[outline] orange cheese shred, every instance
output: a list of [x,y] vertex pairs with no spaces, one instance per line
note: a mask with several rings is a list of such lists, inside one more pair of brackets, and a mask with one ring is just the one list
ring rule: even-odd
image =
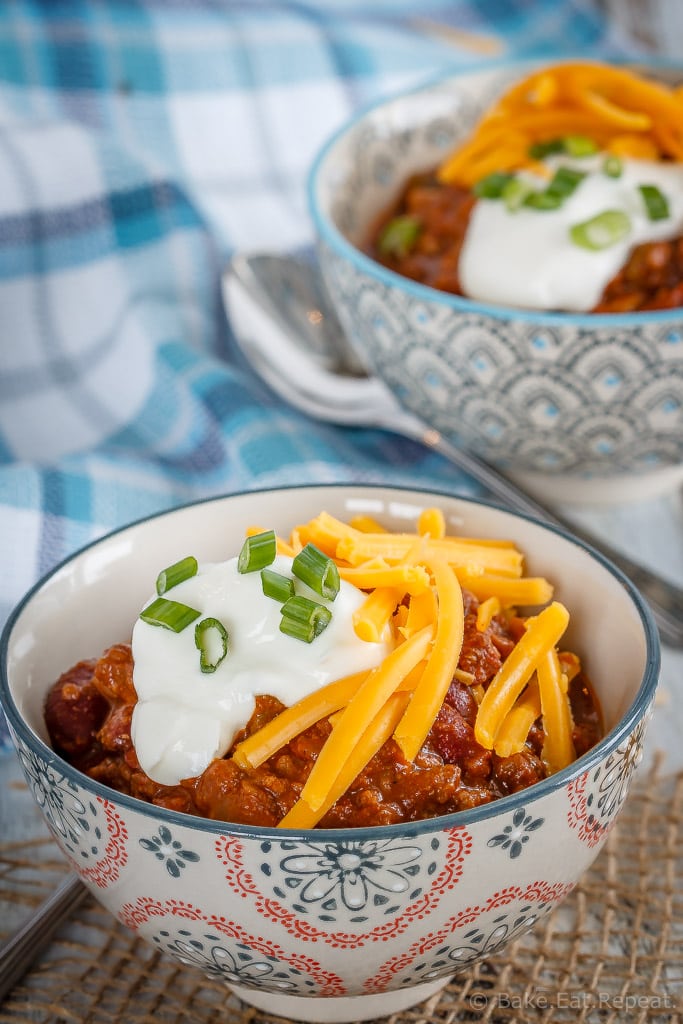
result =
[[428,625],[437,621],[438,609],[437,597],[434,590],[431,586],[420,594],[412,597],[406,611],[405,624],[400,628],[404,636],[408,637],[419,631]]
[[428,627],[393,650],[378,667],[372,670],[351,699],[321,750],[301,793],[301,797],[315,812],[322,806],[339,771],[360,739],[369,720],[376,715],[412,669],[425,658],[432,644],[434,633],[434,627]]
[[363,590],[377,587],[398,589],[402,588],[404,593],[413,594],[421,594],[429,585],[429,577],[424,567],[407,565],[379,566],[370,564],[353,568],[340,567],[339,572],[341,578]]
[[349,522],[350,527],[364,533],[378,533],[389,532],[380,523],[370,516],[366,515],[358,515],[351,518]]
[[435,720],[458,664],[464,636],[464,608],[461,589],[453,569],[444,561],[431,557],[427,562],[434,578],[438,608],[434,644],[426,668],[406,710],[396,729],[394,737],[408,761],[414,760]]
[[367,596],[361,606],[354,612],[352,617],[355,632],[360,639],[370,642],[379,642],[390,620],[403,596],[403,590],[399,591],[393,587],[378,587]]
[[463,588],[467,589],[483,602],[492,597],[498,598],[501,606],[509,606],[513,605],[530,606],[545,604],[553,598],[553,586],[543,577],[524,577],[513,579],[491,573],[474,573],[468,568],[461,570],[456,568],[456,572]]
[[[443,559],[451,565],[463,567],[471,565],[478,565],[484,570],[513,577],[520,577],[523,557],[517,548],[508,544],[487,543],[463,538],[445,537],[425,540],[423,554],[427,558],[435,557]],[[336,556],[352,565],[358,565],[372,558],[379,557],[390,563],[403,563],[415,547],[415,535],[405,534],[360,534],[355,537],[345,536],[337,543]]]
[[264,726],[236,746],[233,752],[233,758],[240,767],[258,767],[293,738],[310,726],[347,704],[369,673],[364,671],[339,679],[315,691],[287,708]]
[[558,602],[554,602],[528,621],[526,631],[506,659],[488,687],[479,708],[475,724],[475,739],[487,749],[493,749],[496,736],[505,718],[545,655],[554,648],[565,631],[569,620],[567,609]]
[[503,721],[495,737],[494,749],[496,754],[502,757],[508,757],[521,751],[524,747],[531,727],[541,714],[541,706],[538,682],[534,678],[525,689]]
[[[633,70],[599,62],[561,62],[533,72],[507,89],[484,114],[472,131],[442,163],[437,172],[440,181],[469,187],[493,171],[511,171],[533,168],[532,143],[579,135],[589,137],[601,148],[623,155],[655,159],[683,161],[683,118],[681,114],[680,89],[649,78]],[[643,144],[633,143],[639,137]]]
[[443,513],[440,508],[429,508],[422,511],[418,519],[417,527],[418,533],[422,536],[428,536],[434,539],[442,539],[445,537],[446,529]]
[[476,622],[476,627],[479,632],[485,632],[488,628],[492,620],[501,610],[501,603],[498,594],[484,599],[477,609]]
[[550,771],[555,772],[572,763],[576,756],[572,736],[573,723],[570,704],[563,681],[561,665],[557,652],[552,648],[540,661],[537,669],[541,708],[545,737],[542,755]]
[[402,715],[410,695],[404,692],[399,692],[391,695],[374,717],[348,755],[322,802],[314,810],[302,796],[281,820],[277,827],[295,829],[306,829],[314,827],[334,804],[346,791],[372,758],[391,736],[398,721]]

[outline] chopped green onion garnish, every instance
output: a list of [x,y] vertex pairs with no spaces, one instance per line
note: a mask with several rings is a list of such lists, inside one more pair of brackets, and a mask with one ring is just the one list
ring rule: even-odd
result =
[[555,172],[550,182],[545,190],[547,194],[556,195],[563,199],[571,195],[586,176],[585,172],[579,171],[569,167],[561,166]]
[[140,614],[140,618],[149,624],[162,627],[179,633],[199,617],[199,611],[184,604],[162,597],[158,597],[147,606]]
[[594,140],[587,136],[581,135],[568,135],[563,138],[563,149],[566,154],[578,158],[594,155],[598,150],[598,146]]
[[293,579],[286,577],[272,569],[264,568],[261,572],[262,587],[264,595],[274,599],[283,604],[288,600],[295,595],[294,583]]
[[562,204],[562,195],[546,191],[533,191],[526,196],[523,202],[524,206],[539,210],[549,210],[559,208]]
[[160,572],[157,578],[156,585],[157,594],[160,596],[181,582],[196,575],[198,568],[197,560],[192,555],[187,557],[173,564]]
[[586,249],[598,251],[609,247],[617,243],[631,231],[631,220],[623,210],[606,210],[583,222],[573,225],[569,230],[572,241],[577,245]]
[[525,205],[538,210],[549,210],[559,208],[567,197],[571,195],[585,177],[585,173],[562,165],[557,169],[547,187],[541,191],[535,191],[528,194],[523,201]]
[[200,668],[203,673],[213,673],[226,656],[228,649],[228,634],[223,624],[217,619],[213,617],[208,617],[201,620],[195,627],[195,644],[200,653]]
[[651,221],[666,219],[670,214],[668,201],[658,187],[653,185],[640,185],[639,190],[643,198],[647,211],[648,216]]
[[581,135],[569,135],[541,141],[532,144],[528,151],[530,158],[537,160],[543,160],[548,156],[563,153],[578,158],[595,154],[598,150],[598,146],[594,140],[587,136]]
[[493,172],[483,178],[474,185],[472,190],[475,195],[480,198],[495,199],[501,198],[504,189],[507,184],[515,176],[507,172]]
[[404,257],[412,250],[420,233],[422,225],[418,218],[408,215],[400,215],[395,217],[386,224],[379,235],[378,246],[380,253],[386,256]]
[[564,143],[562,138],[555,138],[537,142],[531,145],[528,151],[530,158],[537,160],[541,160],[550,155],[560,153],[564,151]]
[[605,157],[602,165],[602,169],[605,175],[614,178],[619,178],[623,171],[623,161],[618,155],[609,155]]
[[281,632],[294,638],[310,643],[327,627],[333,616],[327,607],[302,596],[295,596],[287,601],[283,606],[280,628]]
[[334,561],[309,542],[295,557],[292,564],[293,573],[319,595],[329,600],[334,600],[339,592],[340,584],[339,571]]
[[274,561],[276,554],[276,538],[273,529],[248,537],[245,541],[238,557],[238,572],[243,573],[257,571],[269,565]]
[[533,190],[531,185],[519,178],[514,177],[504,187],[502,191],[501,197],[508,211],[514,212],[521,208],[526,198]]

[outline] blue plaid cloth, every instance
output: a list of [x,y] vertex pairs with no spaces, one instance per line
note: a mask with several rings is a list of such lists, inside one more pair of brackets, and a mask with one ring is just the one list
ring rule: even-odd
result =
[[6,0],[0,12],[0,624],[30,586],[57,562],[99,534],[149,513],[204,496],[280,484],[345,480],[435,484],[449,491],[476,492],[476,486],[436,455],[385,432],[317,425],[285,406],[239,362],[220,300],[219,274],[235,249],[295,250],[310,245],[312,232],[305,205],[305,174],[319,145],[360,105],[396,89],[494,56],[621,53],[624,47],[585,0],[423,0],[327,0],[320,2],[197,0]]

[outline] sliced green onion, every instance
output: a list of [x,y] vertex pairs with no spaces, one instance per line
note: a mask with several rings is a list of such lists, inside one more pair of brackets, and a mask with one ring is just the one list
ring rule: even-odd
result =
[[631,220],[623,210],[606,210],[585,221],[574,225],[569,230],[572,241],[577,245],[585,249],[597,251],[607,248],[617,243],[631,231]]
[[598,144],[591,138],[584,135],[569,135],[562,139],[564,152],[569,155],[578,158],[594,155],[598,150]]
[[200,611],[179,602],[172,601],[163,597],[158,597],[147,606],[140,614],[141,619],[151,625],[158,626],[171,630],[178,634],[199,617]]
[[329,625],[332,615],[327,607],[302,596],[295,596],[287,601],[283,606],[280,627],[281,632],[294,638],[310,643]]
[[332,559],[327,556],[314,545],[309,542],[295,557],[292,564],[292,573],[319,595],[329,600],[335,600],[340,588],[340,580],[338,568]]
[[196,575],[198,568],[197,560],[192,555],[187,557],[173,564],[160,572],[157,578],[156,585],[157,594],[160,596],[181,582]]
[[657,186],[647,184],[638,186],[640,192],[644,201],[649,219],[653,221],[669,218],[670,213],[669,204],[667,199]]
[[559,208],[562,204],[562,195],[546,191],[534,191],[528,194],[523,201],[523,205],[538,210],[550,210]]
[[542,160],[549,156],[563,153],[576,158],[584,157],[595,154],[599,148],[596,142],[590,137],[576,134],[553,138],[536,142],[529,147],[528,153],[531,158],[537,160]]
[[245,541],[238,557],[237,572],[244,573],[257,571],[269,565],[274,561],[276,554],[276,538],[273,529],[248,537]]
[[605,157],[601,168],[606,176],[614,178],[619,178],[623,171],[623,161],[618,155],[609,155]]
[[423,224],[418,218],[408,215],[399,215],[390,220],[383,228],[378,239],[378,247],[381,254],[387,256],[404,257],[412,250],[419,236]]
[[194,637],[196,646],[200,653],[200,668],[203,673],[213,673],[227,655],[229,639],[225,626],[217,619],[213,617],[208,617],[203,619],[196,625]]
[[547,194],[556,195],[563,199],[571,195],[586,176],[585,172],[579,171],[566,166],[559,166],[555,172],[550,182],[545,190]]
[[261,570],[262,587],[264,595],[274,599],[283,604],[292,597],[295,597],[294,580],[279,573],[271,569],[265,568]]
[[559,153],[564,152],[564,143],[562,138],[554,138],[536,142],[529,147],[528,153],[531,158],[537,160],[541,160],[548,156]]
[[480,198],[495,199],[501,198],[503,190],[509,181],[513,179],[514,175],[508,172],[493,172],[481,179],[474,185],[472,190],[475,196]]
[[510,180],[504,187],[501,194],[501,197],[508,211],[514,212],[520,209],[526,198],[533,190],[531,185],[527,182],[515,177]]

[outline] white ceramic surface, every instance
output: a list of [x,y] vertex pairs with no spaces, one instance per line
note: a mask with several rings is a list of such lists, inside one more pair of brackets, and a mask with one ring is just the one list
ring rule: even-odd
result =
[[[531,312],[484,304],[434,290],[389,271],[364,254],[371,223],[389,207],[409,175],[435,167],[468,132],[475,121],[508,84],[526,74],[535,65],[510,63],[462,72],[385,101],[361,113],[339,131],[320,152],[309,177],[309,204],[318,237],[320,262],[330,294],[350,340],[369,369],[385,379],[405,406],[446,436],[542,491],[559,501],[618,501],[647,497],[679,486],[683,475],[683,309],[645,313],[595,316]],[[659,63],[650,71],[675,82],[683,79],[683,70]]]
[[[97,898],[125,924],[162,951],[223,981],[249,1003],[294,1019],[351,1021],[390,1013],[417,1002],[530,927],[567,894],[598,853],[620,809],[640,754],[657,680],[660,650],[648,611],[627,582],[589,552],[551,529],[486,505],[445,496],[384,488],[331,486],[249,493],[188,506],[126,528],[81,551],[38,585],[13,614],[2,638],[0,695],[28,784],[63,852]],[[573,618],[567,642],[580,652],[602,703],[608,731],[604,741],[568,769],[526,791],[469,812],[406,825],[354,830],[295,832],[227,825],[156,808],[112,791],[78,774],[49,749],[41,712],[46,691],[59,674],[81,658],[95,656],[112,643],[125,639],[160,567],[191,551],[202,560],[222,559],[239,550],[246,526],[258,521],[283,533],[323,509],[342,517],[366,511],[395,529],[412,528],[421,509],[436,504],[443,508],[451,531],[514,539],[527,554],[527,572],[548,575]]]

